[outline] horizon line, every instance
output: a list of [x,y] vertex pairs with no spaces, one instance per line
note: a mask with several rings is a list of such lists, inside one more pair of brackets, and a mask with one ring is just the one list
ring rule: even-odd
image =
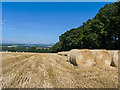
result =
[[50,44],[51,45],[56,43],[19,43],[15,42],[17,43],[11,42],[0,42],[0,44],[44,44],[42,45],[46,44],[49,45]]

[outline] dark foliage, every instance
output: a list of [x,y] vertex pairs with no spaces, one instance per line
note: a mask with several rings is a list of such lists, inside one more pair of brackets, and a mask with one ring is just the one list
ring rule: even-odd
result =
[[109,5],[107,4],[99,10],[99,11],[96,15],[92,20],[90,19],[83,23],[80,27],[76,28],[74,28],[66,32],[59,37],[59,42],[55,44],[51,49],[50,47],[50,52],[66,51],[69,50],[76,48],[79,49],[120,49],[120,2],[116,2]]

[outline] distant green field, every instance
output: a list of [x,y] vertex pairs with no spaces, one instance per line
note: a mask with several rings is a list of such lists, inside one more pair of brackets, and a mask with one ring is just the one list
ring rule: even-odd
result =
[[6,51],[17,52],[15,51],[22,52],[48,52],[48,49],[52,47],[54,45],[51,45],[47,44],[49,45],[45,44],[2,44],[1,48],[2,46],[2,51]]

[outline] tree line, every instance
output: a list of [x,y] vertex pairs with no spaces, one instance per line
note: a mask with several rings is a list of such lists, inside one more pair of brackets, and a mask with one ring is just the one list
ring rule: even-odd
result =
[[105,49],[110,50],[114,49],[114,50],[118,49],[119,51],[120,47],[120,2],[114,2],[116,3],[108,4],[107,4],[99,10],[99,11],[95,16],[94,18],[90,19],[89,19],[85,22],[83,22],[83,23],[80,27],[76,28],[72,28],[72,29],[66,32],[60,36],[59,37],[59,42],[56,43],[53,47],[49,49],[50,52],[67,51],[73,49]]

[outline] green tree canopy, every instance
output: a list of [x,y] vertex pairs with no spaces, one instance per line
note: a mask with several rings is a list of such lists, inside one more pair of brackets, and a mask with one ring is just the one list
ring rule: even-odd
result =
[[59,42],[55,44],[51,49],[50,47],[50,52],[66,51],[69,50],[76,48],[79,49],[120,49],[120,2],[116,2],[109,5],[107,4],[99,10],[99,11],[93,19],[88,19],[87,22],[83,22],[83,23],[80,27],[71,29],[72,30],[67,31],[59,37]]

